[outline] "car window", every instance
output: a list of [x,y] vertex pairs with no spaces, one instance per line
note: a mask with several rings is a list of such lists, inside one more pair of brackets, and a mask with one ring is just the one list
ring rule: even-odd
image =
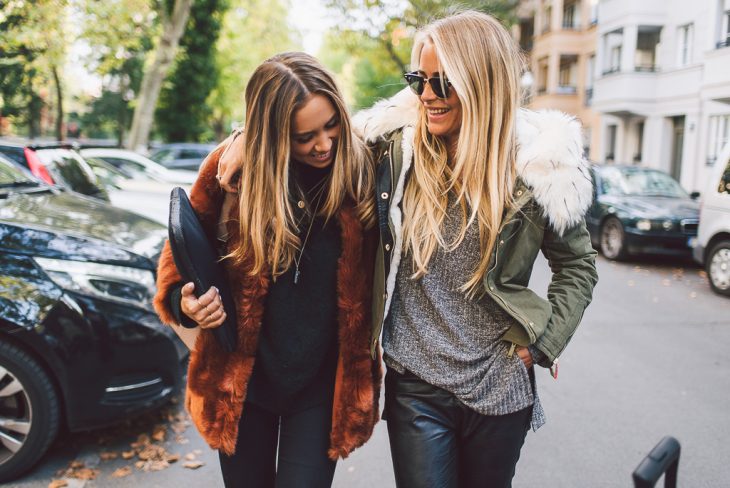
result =
[[48,170],[55,182],[62,185],[70,188],[77,192],[89,195],[92,195],[98,192],[96,185],[96,178],[92,170],[84,160],[73,151],[69,149],[40,149],[35,152],[40,160]]
[[601,191],[605,194],[619,196],[662,196],[680,198],[689,196],[671,176],[659,171],[636,168],[604,168],[601,172]]
[[0,185],[6,184],[10,184],[18,182],[31,182],[35,181],[17,167],[16,167],[14,163],[4,158],[0,157]]
[[135,174],[146,173],[146,167],[142,164],[132,160],[120,158],[108,157],[105,156],[101,158],[114,166],[125,171],[127,173]]
[[730,194],[730,159],[728,159],[727,163],[719,184],[718,188],[718,192],[724,194]]
[[19,147],[4,147],[0,146],[0,153],[7,157],[13,161],[27,167],[23,148]]
[[207,157],[207,152],[203,150],[193,149],[180,149],[179,159],[198,159],[202,160],[206,155]]
[[174,159],[173,150],[169,149],[162,149],[152,154],[150,158],[154,161],[163,164],[170,161]]

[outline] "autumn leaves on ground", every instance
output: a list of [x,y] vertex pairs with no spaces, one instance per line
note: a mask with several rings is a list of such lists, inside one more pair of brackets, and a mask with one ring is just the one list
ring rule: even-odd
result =
[[[178,409],[177,401],[163,409],[106,429],[85,434],[97,437],[99,463],[92,466],[80,460],[72,460],[66,468],[58,471],[53,480],[49,483],[48,488],[62,488],[70,485],[69,480],[99,480],[103,476],[109,476],[113,478],[121,478],[131,475],[134,471],[141,472],[159,471],[171,468],[178,469],[197,469],[205,464],[197,459],[202,453],[200,449],[188,450],[184,447],[190,441],[184,436],[191,424],[188,414]],[[101,463],[112,463],[120,465],[109,474],[102,475]],[[119,447],[120,438],[126,437],[133,439],[125,449],[113,449],[109,447],[112,443]]]

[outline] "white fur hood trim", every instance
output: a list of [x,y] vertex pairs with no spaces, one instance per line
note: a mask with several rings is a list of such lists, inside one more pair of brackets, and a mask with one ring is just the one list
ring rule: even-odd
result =
[[[560,234],[580,221],[590,205],[592,198],[592,185],[587,162],[583,156],[581,130],[580,123],[573,117],[555,110],[534,111],[520,108],[516,124],[518,148],[517,159],[517,173],[530,189],[554,230]],[[408,126],[413,126],[419,115],[419,99],[407,88],[388,99],[379,101],[372,108],[359,112],[353,119],[354,127],[369,142],[373,142],[393,131]]]

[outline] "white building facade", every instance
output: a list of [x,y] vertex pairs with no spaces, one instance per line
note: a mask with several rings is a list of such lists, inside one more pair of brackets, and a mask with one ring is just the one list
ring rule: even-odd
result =
[[673,175],[688,190],[704,191],[718,152],[730,138],[730,0],[600,0],[598,14],[598,41],[594,71],[593,108],[602,114],[597,161],[640,165],[661,169]]

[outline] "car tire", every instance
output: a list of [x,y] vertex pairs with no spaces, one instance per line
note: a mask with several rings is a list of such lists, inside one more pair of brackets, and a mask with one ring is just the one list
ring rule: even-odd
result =
[[601,227],[600,236],[599,240],[601,253],[607,258],[613,260],[621,260],[626,258],[627,254],[625,242],[625,234],[623,226],[620,220],[614,217],[610,217],[605,221]]
[[730,240],[723,240],[713,245],[708,254],[705,267],[712,290],[721,295],[730,296]]
[[50,379],[40,364],[24,351],[14,345],[0,342],[0,483],[17,477],[31,467],[41,458],[55,438],[59,428],[60,412],[58,397]]

